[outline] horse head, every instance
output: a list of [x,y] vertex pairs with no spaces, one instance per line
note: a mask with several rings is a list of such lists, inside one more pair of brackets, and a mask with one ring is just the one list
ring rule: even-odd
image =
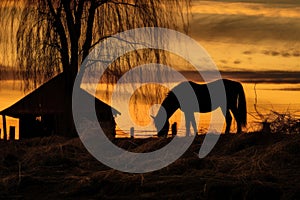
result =
[[154,117],[155,116],[150,116],[153,118],[155,127],[156,127],[158,134],[157,132],[158,137],[167,137],[169,129],[169,124],[170,126],[168,119],[162,118],[158,116]]

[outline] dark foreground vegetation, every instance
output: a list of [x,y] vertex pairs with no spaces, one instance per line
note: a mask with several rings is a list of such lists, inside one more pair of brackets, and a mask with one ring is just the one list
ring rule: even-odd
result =
[[[79,139],[68,139],[56,136],[19,141],[1,141],[0,164],[0,197],[4,199],[142,199],[257,199],[300,199],[300,134],[273,134],[252,133],[239,135],[222,135],[212,152],[205,159],[199,159],[197,155],[204,136],[198,136],[188,150],[179,160],[165,168],[155,172],[143,174],[131,174],[119,172],[105,166],[92,157],[84,147]],[[115,143],[121,147],[138,152],[151,151],[168,143],[171,138],[163,139],[152,138],[154,139],[115,139]]]

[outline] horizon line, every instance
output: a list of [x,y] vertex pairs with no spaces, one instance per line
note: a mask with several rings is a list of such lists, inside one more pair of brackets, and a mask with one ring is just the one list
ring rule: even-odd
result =
[[[290,71],[270,70],[254,71],[250,70],[228,71],[220,70],[219,72],[223,79],[232,79],[246,83],[257,83],[290,84],[300,84],[300,71]],[[202,71],[201,74],[197,70],[179,70],[179,72],[189,80],[197,82],[204,82],[200,74],[206,75],[212,78],[217,77],[216,71]],[[14,70],[0,70],[0,81],[8,81],[13,80],[18,81],[22,81],[22,79],[17,77],[16,74],[17,72]]]

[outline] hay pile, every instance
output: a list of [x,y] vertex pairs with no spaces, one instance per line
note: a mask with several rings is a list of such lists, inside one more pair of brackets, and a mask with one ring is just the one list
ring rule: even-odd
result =
[[[19,141],[0,142],[1,149],[0,158],[0,197],[4,198],[47,199],[61,198],[68,199],[79,198],[124,199],[140,198],[147,199],[159,198],[178,199],[255,199],[259,198],[286,199],[300,199],[300,174],[299,170],[300,164],[300,135],[250,133],[242,135],[222,135],[212,152],[202,160],[197,157],[204,136],[198,136],[184,155],[174,163],[158,171],[144,174],[132,174],[124,173],[111,169],[94,159],[86,150],[79,139],[68,139],[56,136]],[[135,152],[149,152],[160,148],[170,142],[171,138],[161,139],[115,139],[114,143],[120,147]]]

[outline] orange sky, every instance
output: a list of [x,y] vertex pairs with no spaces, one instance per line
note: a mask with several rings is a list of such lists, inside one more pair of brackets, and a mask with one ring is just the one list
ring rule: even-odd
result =
[[263,70],[300,71],[300,4],[275,4],[228,2],[200,1],[194,1],[192,9],[191,31],[191,35],[203,45],[213,58],[216,63],[221,70],[252,70],[256,71]]

